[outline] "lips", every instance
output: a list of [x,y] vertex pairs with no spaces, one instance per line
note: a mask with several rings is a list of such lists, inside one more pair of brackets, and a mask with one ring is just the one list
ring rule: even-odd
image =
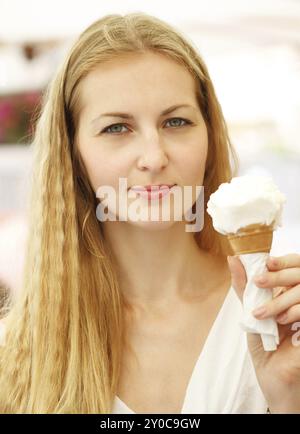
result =
[[176,185],[177,184],[161,184],[159,185],[135,186],[131,187],[131,190],[135,192],[141,197],[145,199],[148,199],[148,201],[157,200],[162,198],[170,193],[172,187]]
[[149,192],[153,191],[157,191],[165,189],[169,189],[173,187],[173,186],[177,184],[162,184],[158,185],[147,185],[143,186],[139,185],[131,187],[132,190],[137,191],[145,191],[145,190]]

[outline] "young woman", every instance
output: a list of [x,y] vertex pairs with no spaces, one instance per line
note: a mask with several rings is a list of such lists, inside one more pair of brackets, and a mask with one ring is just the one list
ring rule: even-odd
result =
[[[36,156],[30,219],[31,223],[23,290],[10,308],[4,320],[5,332],[0,354],[0,408],[2,413],[248,413],[264,412],[300,411],[300,349],[292,341],[291,322],[300,319],[300,258],[297,254],[285,256],[269,263],[266,286],[289,288],[271,302],[266,315],[287,312],[286,326],[280,326],[282,342],[276,353],[264,353],[258,336],[246,336],[239,326],[240,299],[246,281],[244,270],[238,259],[232,258],[232,281],[226,258],[228,251],[226,242],[214,231],[209,216],[205,213],[204,229],[195,233],[185,231],[185,221],[163,220],[154,221],[116,220],[99,221],[96,212],[98,203],[97,190],[101,185],[112,186],[119,200],[119,178],[126,178],[128,185],[128,203],[135,201],[129,194],[135,186],[174,185],[178,187],[203,185],[205,206],[211,193],[232,177],[230,160],[235,161],[221,109],[216,97],[206,66],[194,47],[169,25],[151,16],[138,13],[125,15],[109,15],[92,24],[78,39],[48,90],[37,126],[34,144]],[[163,204],[160,199],[149,203],[152,208]],[[107,206],[118,217],[119,212],[109,202]]]

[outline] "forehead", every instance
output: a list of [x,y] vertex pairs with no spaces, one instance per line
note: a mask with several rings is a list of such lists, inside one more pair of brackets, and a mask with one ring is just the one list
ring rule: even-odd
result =
[[80,85],[80,98],[82,108],[95,109],[99,110],[122,109],[128,109],[128,107],[140,109],[141,105],[148,105],[161,103],[163,106],[175,104],[178,102],[186,101],[195,102],[196,96],[196,81],[188,70],[184,66],[165,56],[159,53],[148,52],[139,54],[127,54],[101,64],[88,74],[82,81]]

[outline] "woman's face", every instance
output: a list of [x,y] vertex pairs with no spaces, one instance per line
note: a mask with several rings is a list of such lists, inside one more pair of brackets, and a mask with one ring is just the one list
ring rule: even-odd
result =
[[[80,84],[80,111],[78,123],[76,127],[76,142],[95,192],[103,185],[113,187],[119,201],[119,178],[126,178],[128,190],[134,186],[159,185],[163,184],[176,185],[180,187],[202,185],[204,176],[208,142],[206,126],[196,99],[196,84],[194,78],[185,68],[174,61],[158,53],[147,52],[142,54],[128,54],[100,65],[86,76]],[[158,206],[161,200],[150,201],[144,198],[142,204],[153,207]],[[130,224],[150,227],[151,223],[129,220]],[[119,212],[118,206],[112,210],[113,205],[109,203],[108,207],[117,216]],[[126,191],[128,205],[134,200]],[[155,222],[155,228],[160,224]]]

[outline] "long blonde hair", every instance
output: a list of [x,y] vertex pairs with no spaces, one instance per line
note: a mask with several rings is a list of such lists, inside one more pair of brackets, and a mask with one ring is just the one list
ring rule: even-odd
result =
[[[232,173],[230,159],[236,163],[236,157],[230,143],[225,122],[206,67],[197,50],[175,29],[158,19],[143,13],[134,13],[125,15],[109,15],[95,22],[82,33],[71,49],[64,63],[47,89],[34,136],[35,162],[29,220],[30,224],[22,291],[10,307],[5,319],[6,327],[5,346],[0,347],[0,413],[110,413],[117,388],[120,371],[122,346],[124,342],[124,300],[121,294],[111,253],[104,242],[101,225],[96,217],[96,199],[80,156],[75,145],[76,127],[81,80],[96,66],[121,54],[143,52],[150,50],[161,53],[182,64],[193,74],[198,84],[198,101],[208,129],[209,147],[204,182],[206,203],[209,196],[223,182],[230,180]],[[226,255],[226,245],[212,227],[211,220],[206,213],[204,229],[197,235],[198,246],[217,255]]]

